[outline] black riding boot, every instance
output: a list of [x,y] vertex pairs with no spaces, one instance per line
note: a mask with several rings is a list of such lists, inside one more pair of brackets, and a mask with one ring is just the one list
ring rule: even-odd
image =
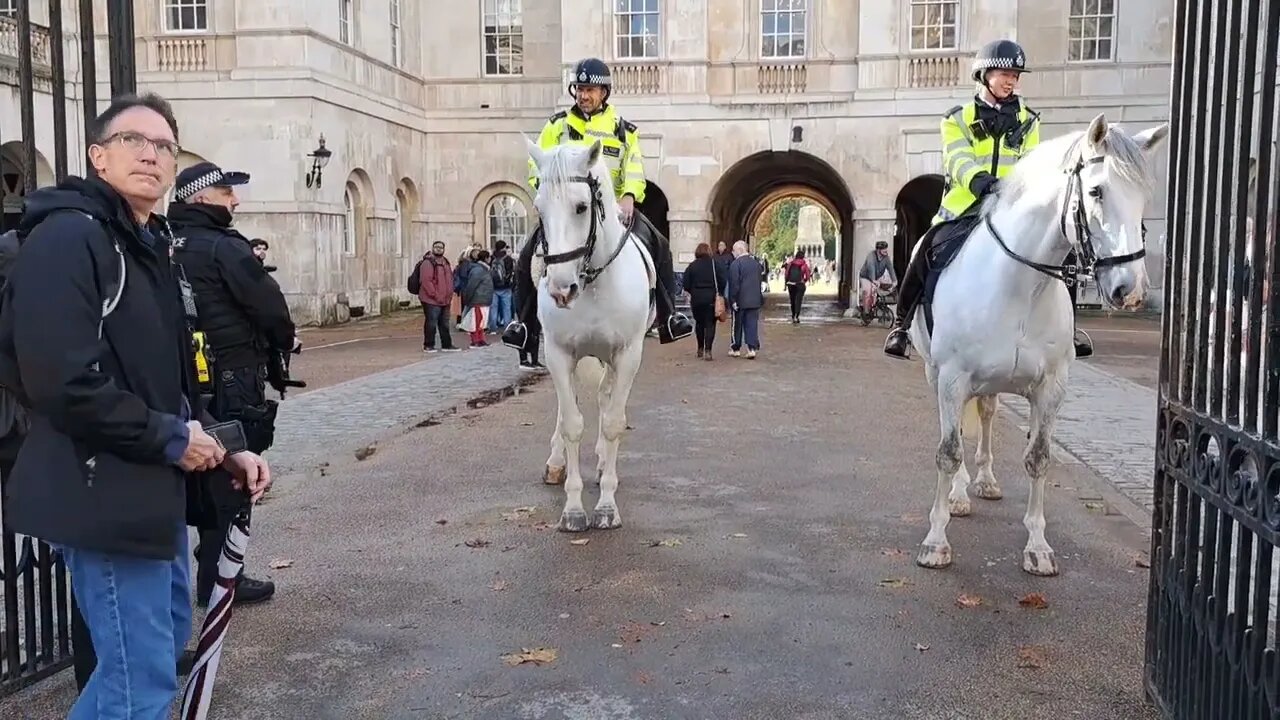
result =
[[693,334],[694,328],[689,318],[675,309],[675,282],[672,257],[668,239],[657,231],[643,214],[636,212],[634,226],[644,225],[644,231],[637,234],[643,239],[656,265],[658,280],[655,296],[656,315],[660,344],[668,344]]
[[540,222],[526,240],[516,263],[515,282],[513,302],[517,317],[505,328],[501,338],[503,344],[524,352],[529,350],[531,338],[528,326],[534,324],[537,316],[537,300],[536,283],[531,274],[531,261],[542,236],[542,228]]
[[[1067,285],[1072,308],[1073,322],[1073,341],[1076,358],[1090,357],[1094,351],[1091,340],[1087,334],[1075,328],[1076,305],[1078,289],[1078,283]],[[1077,261],[1077,255],[1072,251],[1063,262],[1067,265],[1074,265]]]
[[896,311],[895,323],[885,342],[884,352],[892,357],[907,358],[907,350],[910,342],[908,333],[916,305],[923,290],[926,265],[926,252],[922,249],[913,256],[901,280]]

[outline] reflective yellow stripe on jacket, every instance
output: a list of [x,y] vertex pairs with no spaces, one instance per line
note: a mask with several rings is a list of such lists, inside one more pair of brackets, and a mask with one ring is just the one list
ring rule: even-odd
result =
[[[948,189],[932,222],[936,224],[955,218],[966,210],[976,199],[968,186],[978,174],[985,171],[1001,178],[1008,175],[1018,160],[1038,145],[1040,133],[1040,122],[1036,120],[1017,149],[1006,147],[1003,137],[998,142],[990,136],[978,140],[969,127],[976,121],[978,108],[975,101],[965,105],[954,108],[945,115],[941,123],[944,169],[948,182]],[[1018,115],[1019,122],[1024,123],[1033,115],[1025,104],[1021,104]]]
[[[589,145],[599,139],[602,145],[605,162],[609,168],[616,197],[632,194],[637,203],[644,202],[646,183],[641,149],[636,126],[621,118],[612,106],[606,106],[603,112],[595,114],[588,120],[574,111],[559,112],[552,116],[544,126],[538,140],[539,147],[548,150],[560,144]],[[531,187],[537,188],[537,167],[530,159],[528,180]]]

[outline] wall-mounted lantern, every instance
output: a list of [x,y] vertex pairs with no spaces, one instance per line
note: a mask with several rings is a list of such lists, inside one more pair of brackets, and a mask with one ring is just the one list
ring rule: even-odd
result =
[[307,188],[311,187],[320,188],[322,181],[322,170],[328,163],[332,155],[332,151],[328,150],[325,146],[325,139],[322,133],[319,139],[317,148],[306,156],[312,159],[312,165],[310,170],[305,177]]

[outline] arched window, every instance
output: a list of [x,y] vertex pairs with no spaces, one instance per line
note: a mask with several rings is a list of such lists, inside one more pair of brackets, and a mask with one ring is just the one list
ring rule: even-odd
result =
[[410,221],[406,214],[406,203],[404,194],[402,190],[397,190],[395,198],[395,211],[393,237],[393,246],[392,253],[395,257],[403,255],[405,238],[408,234],[406,225]]
[[498,240],[505,241],[513,254],[518,254],[528,233],[528,221],[526,208],[518,197],[506,193],[497,195],[490,201],[487,212],[487,224],[486,243],[491,252]]
[[345,255],[355,255],[356,248],[357,219],[356,214],[358,190],[354,183],[348,182],[344,194],[344,211],[342,233],[342,250]]

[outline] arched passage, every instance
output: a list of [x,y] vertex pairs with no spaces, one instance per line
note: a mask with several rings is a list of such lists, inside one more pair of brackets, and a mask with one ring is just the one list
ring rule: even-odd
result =
[[937,174],[927,174],[915,177],[906,183],[900,190],[895,201],[896,223],[893,248],[894,269],[899,278],[904,274],[915,244],[928,228],[940,205],[944,187],[944,177]]
[[804,196],[825,207],[837,223],[839,236],[838,251],[839,275],[838,298],[841,305],[848,305],[854,270],[853,251],[853,200],[846,184],[834,168],[819,158],[800,151],[762,151],[740,160],[721,177],[712,193],[709,210],[712,217],[711,240],[712,247],[722,240],[731,246],[735,240],[746,239],[762,213],[776,201],[789,196]]
[[29,178],[34,176],[34,184],[37,188],[55,184],[54,172],[47,160],[37,150],[34,169],[28,168],[22,143],[14,141],[0,146],[0,181],[3,185],[0,191],[0,232],[15,228],[20,221]]
[[646,181],[645,201],[636,206],[654,226],[660,232],[670,239],[670,228],[668,216],[669,210],[669,202],[667,197],[660,187],[651,181]]

